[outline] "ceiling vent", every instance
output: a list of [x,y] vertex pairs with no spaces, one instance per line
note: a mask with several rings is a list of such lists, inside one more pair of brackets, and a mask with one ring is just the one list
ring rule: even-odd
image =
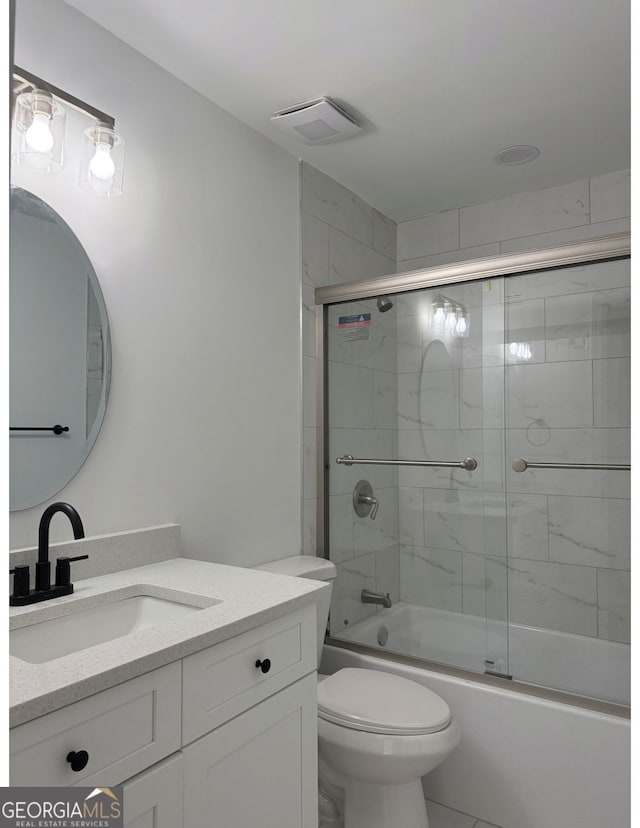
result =
[[340,106],[326,97],[322,97],[311,101],[301,103],[275,113],[269,120],[290,136],[308,145],[323,144],[348,139],[358,134],[363,130],[354,119]]

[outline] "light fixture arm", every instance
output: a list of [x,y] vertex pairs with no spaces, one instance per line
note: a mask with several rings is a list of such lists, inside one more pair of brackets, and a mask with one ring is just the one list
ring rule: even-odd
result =
[[33,89],[42,90],[64,101],[71,107],[84,113],[94,118],[101,123],[113,129],[115,128],[115,119],[111,116],[105,113],[82,100],[69,94],[64,90],[33,74],[15,65],[13,67],[13,75],[14,81],[22,81],[23,85],[19,90],[20,92],[27,91],[30,86]]
[[83,129],[79,157],[77,187],[100,197],[112,198],[122,195],[126,143],[121,133],[116,132],[113,117],[45,80],[15,65],[13,69],[13,91],[15,110],[12,121],[12,161],[45,173],[60,172],[63,166],[66,108],[74,109],[93,121],[93,126]]

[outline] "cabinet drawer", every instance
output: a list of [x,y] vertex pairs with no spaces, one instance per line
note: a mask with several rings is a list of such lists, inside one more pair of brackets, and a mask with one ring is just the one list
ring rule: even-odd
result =
[[[183,745],[188,743],[316,669],[315,607],[311,605],[184,659],[183,664]],[[263,672],[255,663],[267,659],[271,662],[267,673]]]
[[[85,785],[114,786],[177,750],[180,745],[180,665],[178,661],[17,727],[10,731],[10,785],[15,786],[66,786]],[[89,758],[85,768],[75,772],[66,758],[69,752],[87,751]]]

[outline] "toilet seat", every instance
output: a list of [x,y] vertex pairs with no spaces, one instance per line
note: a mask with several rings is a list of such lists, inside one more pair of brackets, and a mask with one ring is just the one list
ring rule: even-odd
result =
[[423,735],[444,730],[451,723],[451,712],[446,702],[433,692],[415,682],[393,674],[361,668],[345,668],[327,677],[318,684],[318,717],[348,729],[388,735]]

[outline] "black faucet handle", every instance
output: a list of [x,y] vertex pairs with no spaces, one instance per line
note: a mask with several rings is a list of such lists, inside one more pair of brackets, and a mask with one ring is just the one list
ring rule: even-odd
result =
[[76,561],[88,559],[88,554],[71,558],[66,556],[60,557],[56,560],[56,576],[55,587],[68,586],[71,584],[70,571],[70,564]]
[[19,565],[9,571],[9,573],[14,575],[13,590],[13,596],[19,597],[28,595],[30,587],[30,573],[28,565]]

